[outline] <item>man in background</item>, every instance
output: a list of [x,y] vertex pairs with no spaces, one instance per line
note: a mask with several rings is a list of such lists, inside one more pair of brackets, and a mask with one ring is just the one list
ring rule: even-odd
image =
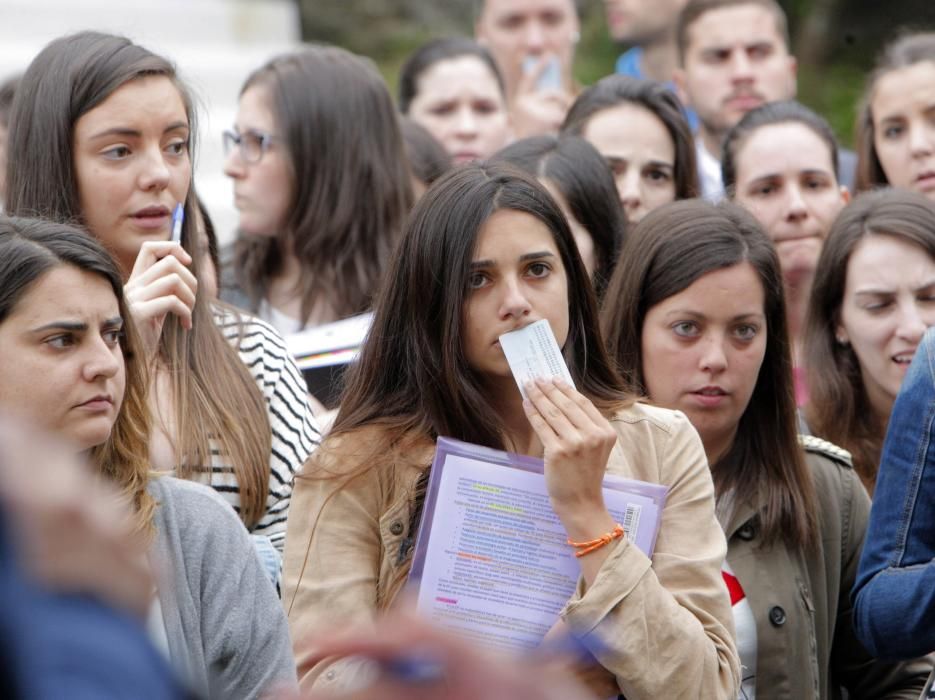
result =
[[[675,72],[675,80],[681,99],[697,113],[699,122],[696,140],[699,174],[703,195],[712,201],[724,196],[720,168],[721,145],[728,131],[748,112],[764,103],[795,98],[797,90],[797,62],[791,54],[786,14],[775,0],[690,0],[679,15],[676,30],[676,41],[679,66]],[[843,151],[839,159],[840,183],[852,189],[856,159],[852,152]]]
[[579,18],[574,0],[477,0],[475,10],[475,38],[491,52],[503,75],[514,131],[517,138],[557,132],[577,92],[572,72],[576,44],[580,38]]

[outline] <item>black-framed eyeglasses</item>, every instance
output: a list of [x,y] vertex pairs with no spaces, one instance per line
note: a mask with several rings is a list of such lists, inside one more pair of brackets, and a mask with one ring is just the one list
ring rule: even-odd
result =
[[235,146],[238,147],[241,159],[246,163],[258,163],[276,138],[271,134],[252,129],[241,133],[231,130],[225,130],[222,135],[225,156],[229,156]]

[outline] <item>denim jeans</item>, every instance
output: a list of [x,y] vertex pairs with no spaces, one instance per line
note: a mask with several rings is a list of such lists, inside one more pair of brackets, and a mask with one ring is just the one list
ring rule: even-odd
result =
[[935,499],[935,331],[934,327],[927,332],[908,370],[893,408],[883,448],[866,538],[853,593],[855,632],[872,655],[885,658],[908,658],[922,655],[935,650]]

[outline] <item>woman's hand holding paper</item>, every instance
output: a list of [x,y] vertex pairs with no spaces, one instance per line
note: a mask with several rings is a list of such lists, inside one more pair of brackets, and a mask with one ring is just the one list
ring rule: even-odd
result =
[[[595,539],[614,530],[615,522],[604,504],[602,484],[608,459],[617,439],[617,434],[609,422],[588,399],[561,379],[541,378],[526,385],[528,399],[523,402],[530,423],[543,444],[546,482],[553,508],[565,527],[569,539],[578,541]],[[612,548],[608,546],[597,549],[580,559],[583,574],[587,583],[591,583]]]

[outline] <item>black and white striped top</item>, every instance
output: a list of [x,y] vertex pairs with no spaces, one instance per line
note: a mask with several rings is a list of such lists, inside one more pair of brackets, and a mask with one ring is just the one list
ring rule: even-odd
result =
[[[269,488],[266,511],[251,534],[266,535],[281,554],[286,532],[286,522],[293,486],[294,475],[321,441],[319,428],[310,408],[305,381],[277,331],[263,321],[221,305],[215,305],[214,310],[215,321],[225,337],[235,348],[256,382],[266,402],[272,435]],[[240,495],[235,473],[216,443],[212,442],[211,449],[212,461],[210,477],[200,479],[215,489],[240,514]]]

